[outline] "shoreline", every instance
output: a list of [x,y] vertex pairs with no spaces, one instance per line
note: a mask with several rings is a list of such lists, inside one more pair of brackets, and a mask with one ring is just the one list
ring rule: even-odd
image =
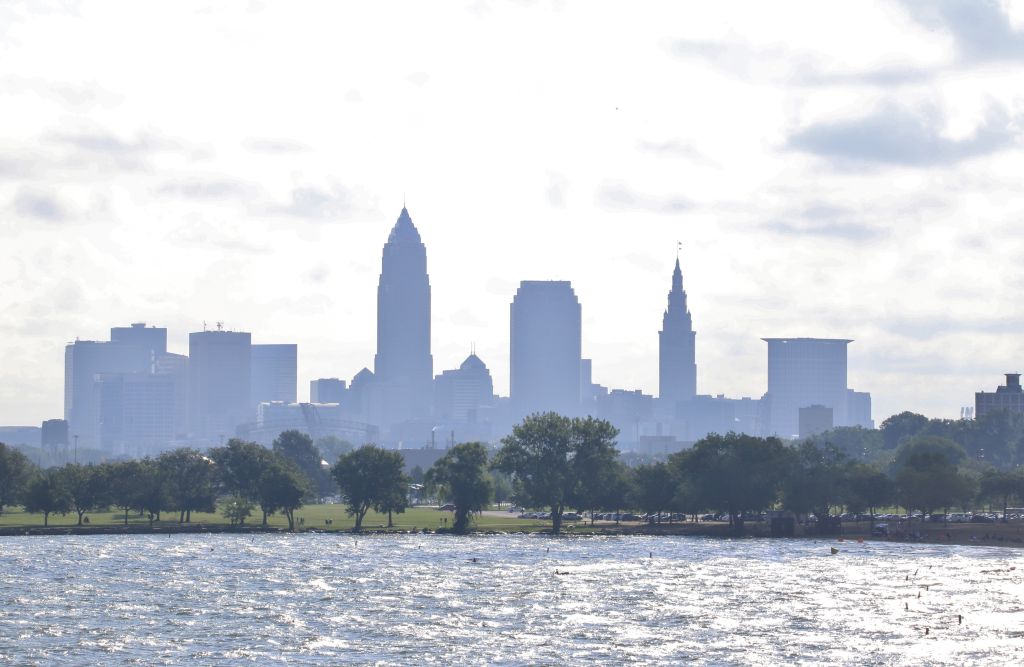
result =
[[[794,537],[770,537],[761,524],[749,524],[742,535],[735,534],[727,524],[674,523],[670,524],[624,524],[568,525],[559,537],[627,536],[708,537],[721,539],[812,540],[836,543],[853,542],[868,542],[1024,548],[1024,524],[958,524],[935,528],[916,529],[911,534],[895,533],[887,537],[871,536],[867,525],[847,528],[840,535],[827,535],[799,530]],[[163,525],[151,526],[138,524],[93,526],[0,526],[0,537],[92,535],[254,534],[289,534],[288,529],[276,526],[207,524],[197,523],[184,525]],[[457,536],[449,530],[431,530],[384,529],[373,527],[355,533],[350,529],[328,530],[313,528],[297,529],[294,533],[380,536],[385,535],[440,535]],[[470,531],[466,536],[483,535],[535,534],[552,537],[550,529],[510,529],[479,529]]]

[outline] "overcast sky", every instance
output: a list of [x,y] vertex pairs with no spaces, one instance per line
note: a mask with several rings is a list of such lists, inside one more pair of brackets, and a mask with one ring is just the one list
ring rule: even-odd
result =
[[766,336],[850,337],[850,385],[872,393],[876,420],[903,409],[954,418],[979,389],[994,389],[1004,372],[1023,371],[1021,134],[1024,106],[1024,7],[978,1],[928,3],[600,3],[588,2],[429,3],[244,3],[128,2],[0,4],[0,424],[30,424],[62,415],[63,347],[73,339],[106,339],[109,327],[139,321],[168,327],[171,351],[187,353],[187,333],[217,322],[253,333],[254,342],[298,342],[300,400],[313,377],[350,377],[373,361],[380,249],[405,200],[427,247],[432,288],[435,373],[458,365],[474,344],[503,396],[508,390],[509,304],[520,279],[570,279],[583,306],[583,347],[599,384],[654,393],[657,388],[657,338],[678,242],[697,339],[698,392],[758,397],[766,390]]

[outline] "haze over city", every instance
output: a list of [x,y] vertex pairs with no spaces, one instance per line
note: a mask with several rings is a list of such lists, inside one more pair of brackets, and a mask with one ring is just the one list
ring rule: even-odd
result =
[[0,282],[0,424],[34,424],[62,413],[64,345],[77,337],[103,339],[110,327],[140,320],[169,329],[168,349],[185,353],[187,333],[219,321],[262,342],[297,342],[300,401],[310,378],[351,377],[374,358],[379,250],[405,202],[430,253],[434,372],[457,367],[473,346],[493,373],[496,394],[508,395],[509,305],[521,279],[570,280],[582,306],[583,356],[594,360],[593,379],[603,385],[658,393],[658,330],[678,244],[697,341],[698,393],[759,397],[765,390],[765,337],[850,338],[849,385],[872,391],[876,420],[905,409],[947,418],[1019,367],[1020,203],[1013,198],[1022,166],[1019,145],[1023,13],[1015,3],[793,5],[786,14],[764,5],[705,7],[554,3],[358,6],[80,4],[59,13],[46,4],[0,8],[0,95],[5,121],[0,131]]

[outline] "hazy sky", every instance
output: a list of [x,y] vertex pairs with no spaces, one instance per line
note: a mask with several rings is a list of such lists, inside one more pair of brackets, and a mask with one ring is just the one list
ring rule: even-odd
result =
[[850,337],[850,386],[873,392],[876,420],[903,408],[949,418],[1022,364],[1021,256],[1024,249],[1021,135],[1024,118],[1024,7],[978,1],[921,3],[602,3],[588,2],[432,3],[244,3],[128,2],[0,4],[0,424],[31,424],[62,414],[63,348],[70,339],[106,339],[109,327],[140,320],[168,327],[171,351],[187,352],[187,333],[217,321],[253,333],[254,342],[298,342],[300,400],[314,376],[350,377],[373,360],[380,249],[405,200],[426,245],[432,286],[435,372],[458,365],[474,343],[503,395],[508,391],[509,303],[521,279],[570,279],[583,305],[583,354],[594,359],[594,381],[617,388],[657,390],[657,336],[678,240],[696,330],[699,393],[757,397],[766,389],[766,336]]

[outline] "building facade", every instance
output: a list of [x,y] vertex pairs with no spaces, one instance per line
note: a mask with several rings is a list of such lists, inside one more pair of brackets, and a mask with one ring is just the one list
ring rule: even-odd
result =
[[788,438],[799,437],[799,409],[815,405],[832,408],[835,426],[847,426],[847,347],[851,340],[844,339],[785,338],[763,338],[768,344],[768,390],[766,396],[769,413],[768,434]]
[[553,411],[566,415],[575,415],[580,411],[581,395],[581,306],[569,281],[522,281],[510,308],[510,396],[513,412],[520,417],[537,412]]
[[377,351],[374,361],[374,381],[379,402],[379,412],[376,416],[384,427],[403,422],[430,418],[432,403],[433,365],[431,351],[431,293],[424,246],[407,210],[403,208],[383,250],[377,302]]
[[695,334],[693,329],[691,315],[687,306],[687,296],[683,286],[680,264],[677,258],[672,278],[671,290],[668,295],[668,304],[663,316],[663,326],[659,334],[659,398],[673,405],[681,401],[692,400],[696,395]]
[[297,400],[297,344],[252,344],[251,349],[251,368],[250,399],[253,404],[253,416],[257,407],[262,402],[280,401],[294,404]]
[[977,392],[975,396],[975,417],[980,418],[989,413],[1000,410],[1021,414],[1024,413],[1024,393],[1020,381],[1020,374],[1008,373],[1006,377],[1006,383],[996,388],[995,392]]
[[216,444],[235,436],[238,426],[254,421],[256,414],[250,397],[251,381],[251,335],[246,332],[214,330],[189,333],[189,361],[188,365],[189,389],[188,413],[191,438],[199,443]]
[[335,403],[339,404],[343,403],[347,389],[347,383],[343,380],[336,378],[321,378],[310,381],[310,402],[317,404]]

